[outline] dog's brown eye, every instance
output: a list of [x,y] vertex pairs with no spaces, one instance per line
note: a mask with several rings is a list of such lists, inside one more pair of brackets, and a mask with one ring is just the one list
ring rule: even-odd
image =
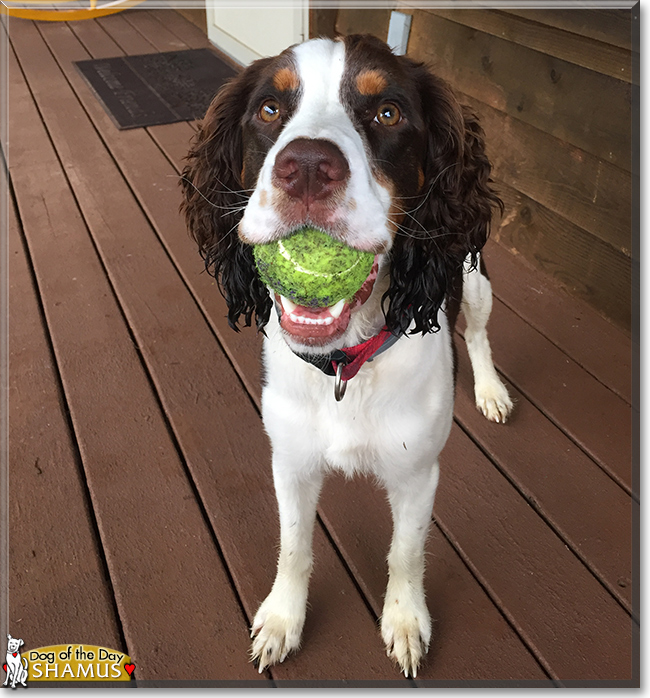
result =
[[389,103],[385,103],[380,106],[374,119],[379,123],[385,126],[393,126],[400,122],[402,118],[399,108],[395,104]]
[[271,99],[264,101],[260,109],[259,116],[263,122],[270,123],[276,121],[280,115],[280,109],[278,101]]

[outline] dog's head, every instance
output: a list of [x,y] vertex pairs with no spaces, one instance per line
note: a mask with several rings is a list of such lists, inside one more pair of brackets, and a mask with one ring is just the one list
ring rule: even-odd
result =
[[10,635],[8,635],[8,652],[12,653],[17,652],[24,643],[22,639],[14,638]]
[[256,61],[218,92],[200,127],[183,174],[184,214],[209,270],[218,278],[228,304],[230,325],[236,328],[241,317],[248,326],[254,316],[258,329],[266,325],[274,302],[256,274],[251,245],[282,239],[304,225],[319,228],[350,246],[376,254],[379,270],[375,285],[370,277],[363,293],[329,324],[292,322],[288,308],[280,307],[285,338],[293,348],[321,351],[359,341],[370,321],[368,316],[381,310],[391,332],[431,332],[439,328],[438,311],[468,255],[474,259],[486,240],[493,206],[500,202],[489,187],[490,166],[484,152],[483,135],[475,117],[459,104],[449,87],[420,64],[392,53],[386,44],[370,36],[353,35],[337,41],[317,39],[289,48],[277,57]]

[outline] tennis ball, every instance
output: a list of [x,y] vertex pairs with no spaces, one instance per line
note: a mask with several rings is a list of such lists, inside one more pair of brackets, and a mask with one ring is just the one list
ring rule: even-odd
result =
[[342,300],[350,300],[361,287],[371,271],[374,261],[374,254],[353,249],[335,240],[323,231],[309,227],[303,227],[291,236],[271,243],[254,246],[253,253],[261,280],[275,291],[298,305],[309,307],[328,307]]

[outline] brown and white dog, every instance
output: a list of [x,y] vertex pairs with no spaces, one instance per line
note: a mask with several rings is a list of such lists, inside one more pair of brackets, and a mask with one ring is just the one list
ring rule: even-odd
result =
[[[466,340],[474,372],[476,404],[489,420],[505,421],[513,405],[493,366],[485,328],[492,304],[491,285],[479,268],[479,253],[487,238],[493,208],[501,204],[489,185],[490,165],[484,151],[483,134],[475,116],[459,104],[448,86],[419,63],[394,55],[384,43],[372,37],[355,35],[338,40],[317,39],[289,48],[277,57],[256,61],[220,91],[210,107],[193,144],[183,178],[184,216],[209,270],[216,275],[226,299],[231,327],[254,324],[265,332],[264,359],[266,378],[262,401],[264,424],[272,442],[274,483],[279,507],[281,544],[276,580],[253,620],[253,657],[261,669],[281,661],[299,646],[305,616],[312,557],[311,541],[319,492],[327,469],[373,473],[387,489],[394,522],[381,631],[388,653],[407,675],[414,675],[431,638],[431,623],[423,592],[424,550],[438,478],[438,457],[448,437],[453,415],[454,365],[451,335],[458,310],[462,308],[467,321]],[[281,239],[304,225],[314,226],[352,247],[374,253],[376,265],[357,296],[325,309],[304,308],[268,290],[258,278],[250,246]]]

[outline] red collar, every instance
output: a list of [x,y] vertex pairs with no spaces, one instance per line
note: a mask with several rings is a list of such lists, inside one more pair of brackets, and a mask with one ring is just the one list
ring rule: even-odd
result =
[[[342,380],[347,381],[356,376],[361,367],[365,362],[370,360],[382,350],[386,349],[398,338],[384,327],[378,334],[362,343],[351,347],[345,348],[341,351],[346,355],[348,362],[343,368],[341,376]],[[336,374],[338,362],[334,359],[332,359],[333,369]],[[393,337],[393,341],[387,346],[384,345]]]
[[341,379],[347,381],[356,376],[362,365],[387,349],[398,340],[400,335],[394,335],[384,326],[377,335],[357,345],[335,350],[328,354],[306,354],[294,352],[298,357],[317,367],[327,375],[335,376],[339,364],[343,363]]

